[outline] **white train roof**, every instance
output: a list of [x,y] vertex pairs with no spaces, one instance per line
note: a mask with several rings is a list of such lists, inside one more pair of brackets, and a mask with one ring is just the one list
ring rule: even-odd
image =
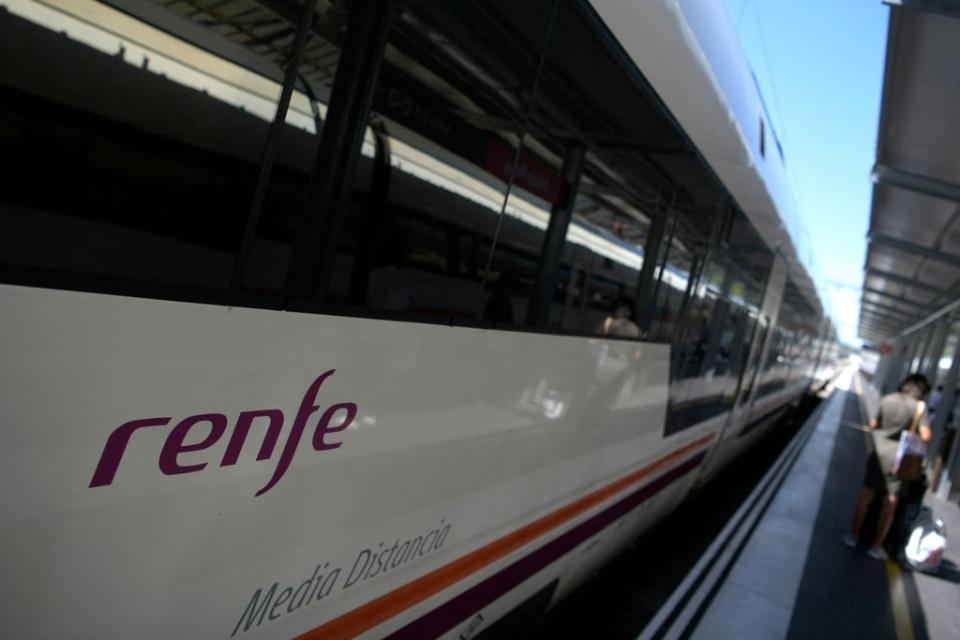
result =
[[[724,184],[771,249],[779,249],[791,264],[791,278],[815,308],[822,308],[813,279],[804,266],[788,227],[796,225],[798,218],[794,199],[787,182],[784,158],[765,111],[763,101],[723,5],[719,0],[645,0],[641,2],[624,2],[620,0],[593,0],[591,4]],[[761,135],[764,139],[765,154],[761,156]]]

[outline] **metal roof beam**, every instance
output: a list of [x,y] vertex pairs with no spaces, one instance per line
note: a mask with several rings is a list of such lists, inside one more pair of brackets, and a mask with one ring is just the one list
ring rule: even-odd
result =
[[881,344],[887,342],[888,332],[871,329],[867,329],[861,328],[859,335],[865,340],[877,344]]
[[947,292],[949,290],[920,282],[913,278],[905,277],[905,276],[868,267],[866,272],[867,277],[873,276],[880,277],[888,281],[909,286],[918,289],[928,291],[933,293],[940,294]]
[[883,0],[886,5],[893,6],[897,6],[905,9],[923,11],[955,17],[960,17],[960,7],[955,0]]
[[900,328],[902,324],[884,317],[876,316],[870,316],[861,320],[860,326],[863,328],[867,328],[878,331],[889,332],[893,332]]
[[879,163],[874,166],[871,177],[876,184],[903,189],[954,202],[960,203],[960,185],[946,181],[897,169]]
[[885,341],[887,337],[895,334],[897,329],[893,326],[889,326],[872,324],[860,325],[859,329],[860,335],[865,337],[868,335],[872,336],[872,339],[876,339]]
[[890,300],[916,306],[930,304],[908,299],[904,297],[895,295],[884,291],[864,286],[863,291],[864,294],[868,293],[882,296]]
[[942,263],[960,269],[960,256],[939,251],[923,246],[881,234],[874,234],[870,236],[870,241],[873,246],[884,246],[899,251],[915,255]]
[[891,310],[883,307],[872,308],[868,306],[861,306],[861,319],[866,314],[871,314],[877,316],[883,316],[888,319],[895,320],[901,324],[911,322],[912,318],[903,314],[895,310]]
[[879,309],[900,314],[908,318],[913,318],[925,311],[923,309],[919,309],[914,313],[901,309],[898,307],[887,304],[869,300],[862,299],[862,305],[870,305]]
[[890,315],[877,311],[863,309],[861,313],[860,320],[861,324],[871,321],[887,323],[891,329],[899,330],[908,324],[911,320]]
[[894,311],[892,311],[882,307],[875,309],[865,307],[861,307],[861,317],[865,314],[870,314],[877,317],[882,317],[897,322],[900,326],[904,326],[914,321],[916,317],[901,315]]
[[927,307],[932,311],[936,309],[938,304],[942,299],[951,300],[955,300],[960,299],[960,283],[956,283],[953,287],[938,294],[932,302]]
[[883,343],[887,341],[886,339],[889,334],[888,332],[874,329],[869,329],[861,328],[859,333],[860,337],[867,341],[877,344]]
[[880,330],[894,331],[903,326],[903,321],[891,318],[888,316],[876,314],[868,310],[864,310],[861,316],[859,323],[861,327],[869,327]]
[[874,320],[877,322],[886,323],[899,330],[900,328],[904,327],[909,320],[893,316],[873,310],[863,309],[860,320],[862,324],[868,320]]
[[859,326],[860,333],[871,332],[881,335],[885,338],[896,335],[899,330],[899,326],[892,324],[872,323],[864,323]]
[[895,334],[903,325],[903,323],[890,320],[884,317],[870,317],[868,318],[862,318],[860,324],[860,328],[868,328],[886,333]]

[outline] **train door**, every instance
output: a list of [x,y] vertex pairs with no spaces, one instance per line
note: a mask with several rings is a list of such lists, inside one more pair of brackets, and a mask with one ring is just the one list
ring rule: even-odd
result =
[[753,406],[758,377],[771,344],[772,328],[776,326],[785,288],[788,272],[786,260],[777,252],[768,277],[762,304],[751,344],[747,362],[740,376],[733,406],[724,424],[719,431],[714,445],[701,468],[698,484],[713,476],[738,449],[736,445],[738,437],[749,419]]

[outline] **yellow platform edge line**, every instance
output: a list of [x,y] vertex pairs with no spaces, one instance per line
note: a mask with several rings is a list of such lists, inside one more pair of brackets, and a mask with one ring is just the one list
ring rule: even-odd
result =
[[887,573],[897,640],[914,640],[914,633],[911,622],[901,570],[896,562],[892,560],[886,561]]
[[[898,640],[915,640],[915,637],[909,612],[901,571],[897,563],[891,559],[886,562],[887,570],[888,588],[890,595],[896,635]],[[862,398],[863,394],[859,370],[852,375],[856,394]],[[872,443],[870,433],[864,433],[866,447],[869,453]],[[864,424],[868,423],[862,403],[858,402],[858,407]]]

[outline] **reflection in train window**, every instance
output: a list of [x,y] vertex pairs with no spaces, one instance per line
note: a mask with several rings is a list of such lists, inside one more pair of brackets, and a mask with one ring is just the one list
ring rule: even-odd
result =
[[788,387],[793,381],[812,376],[817,355],[812,337],[818,335],[819,327],[814,324],[816,313],[794,283],[788,282],[785,288],[778,324],[774,329],[766,359],[759,377],[756,395],[760,397],[771,395]]
[[766,248],[745,216],[733,206],[717,212],[706,234],[697,235],[692,229],[703,229],[704,225],[681,226],[680,239],[684,247],[694,247],[696,252],[691,258],[681,251],[674,253],[674,269],[689,278],[678,312],[677,328],[673,330],[673,348],[671,360],[670,410],[667,421],[667,432],[672,433],[720,415],[730,409],[751,383],[748,362],[752,349],[757,359],[764,335],[757,330],[768,273],[773,263],[773,253]]
[[[724,192],[664,112],[637,71],[599,36],[594,14],[584,6],[547,0],[531,2],[411,0],[374,16],[323,1],[311,6],[315,11],[285,117],[272,127],[284,74],[297,43],[296,15],[279,15],[256,3],[243,21],[187,1],[127,15],[92,0],[4,17],[4,70],[0,108],[5,166],[0,204],[3,227],[0,256],[8,280],[51,282],[54,286],[341,313],[369,313],[399,318],[598,333],[617,302],[640,300],[655,285],[662,304],[648,339],[672,340],[679,326],[684,290],[683,231],[669,260],[656,222],[682,209],[698,225]],[[334,103],[336,78],[364,77],[364,51],[375,81],[366,106],[337,111],[355,119],[359,143],[320,145]],[[664,268],[643,282],[644,251],[654,249]],[[97,9],[98,23],[83,22],[84,9]],[[355,54],[341,74],[341,51]],[[381,29],[356,30],[354,23]]]
[[[249,3],[254,14],[241,20],[197,0],[134,6],[128,16],[94,0],[63,3],[58,10],[25,0],[16,6],[35,6],[28,16],[11,11],[0,24],[3,73],[0,89],[0,158],[9,169],[0,178],[0,262],[5,280],[151,296],[460,324],[630,337],[671,344],[671,408],[693,411],[677,425],[727,406],[755,380],[749,372],[767,323],[759,309],[773,255],[640,74],[608,37],[588,3],[496,0],[407,0],[381,12],[361,12],[362,3],[307,2],[297,11],[275,13],[264,3]],[[813,358],[810,345],[790,346],[808,327],[782,324],[756,383],[774,385]],[[635,330],[610,335],[608,318],[624,310]],[[294,70],[286,116],[276,117],[285,72]],[[803,296],[788,288],[791,316],[804,316]],[[84,8],[97,8],[98,23],[83,22]],[[302,63],[292,66],[301,32]]]
[[[257,177],[258,168],[279,85],[274,78],[263,76],[97,3],[85,2],[35,10],[26,2],[11,8],[0,22],[3,74],[0,84],[0,127],[5,142],[0,147],[5,171],[0,179],[0,213],[3,227],[0,258],[6,269],[19,274],[28,272],[51,284],[140,294],[175,286],[179,297],[217,298],[229,285]],[[290,118],[292,128],[309,140],[312,120],[300,114]],[[297,203],[297,194],[278,182],[277,199]],[[96,4],[98,23],[86,23],[85,12]],[[279,70],[266,62],[267,73]],[[171,14],[174,24],[186,20]]]

